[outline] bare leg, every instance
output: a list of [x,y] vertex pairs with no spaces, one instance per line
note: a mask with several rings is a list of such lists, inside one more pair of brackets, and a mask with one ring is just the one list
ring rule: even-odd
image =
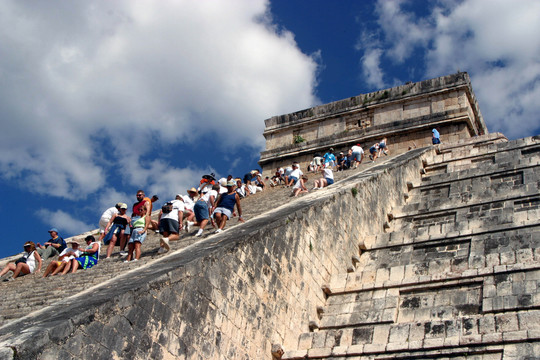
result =
[[10,271],[14,272],[16,268],[16,265],[13,263],[8,263],[0,273],[0,277],[1,276],[5,275],[8,271]]
[[78,260],[74,259],[72,261],[72,271],[70,272],[74,273],[76,272],[79,266]]
[[30,267],[25,263],[19,263],[17,265],[13,275],[13,278],[16,278],[21,272],[24,274],[29,274],[30,272]]
[[[62,275],[64,275],[68,273],[72,266],[72,261],[70,261],[66,263],[65,264],[63,267]],[[77,264],[79,263],[75,260],[74,261],[78,263]]]
[[128,262],[133,258],[134,246],[135,248],[134,243],[128,243],[128,255],[126,259]]
[[119,237],[120,241],[120,250],[123,251],[125,250],[125,248],[127,240],[127,236],[124,232],[124,230],[121,230],[120,233]]
[[107,249],[107,253],[106,258],[109,258],[111,256],[114,249],[116,243],[117,237],[116,235],[113,235],[110,241]]
[[141,256],[141,243],[137,241],[137,242],[134,243],[135,257],[136,260],[139,260]]
[[53,274],[51,275],[55,275],[55,273],[52,273],[54,271],[58,265],[56,261],[52,261],[47,267],[43,275],[43,278],[47,277],[49,273],[51,273]]

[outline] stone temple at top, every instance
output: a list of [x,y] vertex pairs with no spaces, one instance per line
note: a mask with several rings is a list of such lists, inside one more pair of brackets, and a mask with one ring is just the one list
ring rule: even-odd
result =
[[[33,274],[0,284],[0,359],[148,359],[291,360],[314,359],[348,360],[419,359],[458,360],[540,360],[540,135],[509,141],[502,133],[488,133],[466,73],[459,73],[355,97],[265,120],[266,148],[259,161],[267,175],[278,167],[298,161],[308,178],[308,189],[320,175],[307,172],[306,167],[316,153],[345,151],[358,142],[366,149],[386,136],[390,155],[360,164],[356,169],[334,172],[335,182],[331,186],[292,198],[290,188],[275,185],[240,201],[245,224],[232,217],[221,234],[208,225],[201,238],[183,230],[179,241],[171,241],[171,251],[164,255],[157,254],[161,237],[152,230],[142,245],[142,258],[125,264],[118,253],[87,270],[46,278]],[[431,129],[440,131],[442,144],[431,144]],[[17,259],[19,255],[0,260],[0,267]],[[79,244],[88,233],[73,237]],[[111,206],[120,199],[110,199]]]
[[454,142],[459,139],[486,134],[487,130],[484,122],[467,73],[463,72],[455,74],[405,85],[357,96],[285,115],[275,116],[266,120],[264,134],[266,141],[266,149],[261,154],[259,163],[264,171],[274,171],[276,167],[290,165],[294,160],[305,166],[312,160],[314,154],[319,153],[323,154],[332,146],[336,151],[345,150],[358,143],[365,149],[386,136],[391,149],[399,153],[412,148],[421,147],[431,144],[431,130],[437,127],[443,142]]

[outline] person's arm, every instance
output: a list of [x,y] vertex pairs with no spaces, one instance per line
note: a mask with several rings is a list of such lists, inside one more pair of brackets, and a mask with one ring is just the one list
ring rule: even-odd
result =
[[152,205],[151,200],[146,200],[146,210],[147,212],[145,213],[149,216],[151,215],[151,211]]
[[99,244],[95,243],[94,243],[91,249],[87,249],[82,252],[84,255],[84,253],[88,254],[92,254],[96,253],[99,249]]
[[106,227],[105,228],[105,233],[107,233],[110,228],[110,227],[117,215],[118,214],[114,214],[109,221]]
[[240,202],[240,198],[238,194],[235,194],[236,206],[238,211],[238,215],[239,215],[238,221],[243,222],[244,222],[244,220],[242,216],[242,211]]
[[147,231],[148,228],[150,223],[151,223],[151,217],[147,214],[145,217],[145,225],[144,229],[139,231],[139,234],[142,234]]
[[219,194],[217,199],[214,204],[212,208],[212,211],[216,210],[214,209],[218,207],[219,203],[221,200],[221,194]]
[[41,257],[37,251],[34,251],[34,257],[37,262],[38,262],[38,266],[35,272],[35,273],[39,273],[41,270],[42,265],[42,261]]

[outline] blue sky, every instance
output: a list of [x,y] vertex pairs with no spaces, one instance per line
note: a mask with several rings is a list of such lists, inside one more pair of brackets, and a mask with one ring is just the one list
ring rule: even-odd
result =
[[0,145],[0,206],[3,232],[0,257],[18,253],[25,241],[46,242],[49,227],[58,227],[63,238],[96,228],[101,212],[119,201],[132,205],[138,188],[166,200],[196,184],[202,174],[212,171],[225,176],[230,173],[239,177],[256,166],[260,151],[264,148],[264,119],[372,91],[462,71],[469,72],[488,130],[504,132],[510,139],[540,134],[540,41],[540,2],[533,0],[352,1],[242,0],[169,1],[131,0],[81,2],[59,1],[52,8],[49,3],[8,0],[0,2],[0,120],[3,130]]

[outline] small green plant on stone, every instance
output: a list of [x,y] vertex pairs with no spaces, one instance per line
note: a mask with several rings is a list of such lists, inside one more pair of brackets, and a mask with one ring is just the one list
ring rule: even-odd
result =
[[352,187],[354,188],[351,188],[351,192],[354,198],[355,197],[356,197],[358,193],[358,189],[356,187]]
[[294,138],[294,143],[296,143],[296,144],[304,142],[305,140],[302,136],[298,135],[295,135]]
[[313,246],[311,241],[310,239],[309,247],[310,251],[313,251]]

